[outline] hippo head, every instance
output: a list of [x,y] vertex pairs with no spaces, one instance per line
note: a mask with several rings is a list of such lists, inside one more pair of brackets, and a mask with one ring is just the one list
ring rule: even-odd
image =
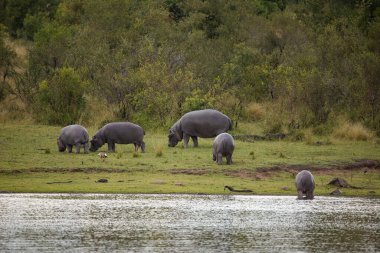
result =
[[179,138],[178,134],[176,134],[171,128],[169,131],[168,140],[169,138],[168,146],[171,147],[175,147],[181,139]]
[[98,139],[95,135],[90,142],[91,142],[91,146],[89,150],[93,152],[94,152],[100,148],[104,143],[103,142],[99,137]]
[[66,147],[60,138],[57,139],[57,144],[59,152],[64,152],[66,149]]

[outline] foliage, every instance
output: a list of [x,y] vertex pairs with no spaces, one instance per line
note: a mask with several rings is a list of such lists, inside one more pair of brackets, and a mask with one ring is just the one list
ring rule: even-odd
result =
[[[376,0],[324,1],[262,0],[246,1],[212,0],[208,1],[194,0],[154,0],[140,1],[114,0],[108,1],[56,0],[52,1],[42,0],[35,1],[25,0],[10,1],[0,0],[0,6],[4,6],[1,22],[7,26],[12,36],[32,40],[28,60],[28,67],[17,77],[12,92],[19,95],[30,105],[39,92],[38,86],[41,81],[51,79],[59,68],[66,66],[74,69],[83,79],[91,81],[87,95],[94,100],[107,101],[116,119],[136,121],[149,127],[161,127],[169,125],[186,111],[210,107],[221,110],[237,122],[247,117],[245,108],[252,103],[265,104],[266,113],[263,117],[268,129],[278,124],[285,129],[292,125],[302,127],[315,127],[329,123],[340,115],[354,122],[359,122],[380,133],[379,73],[380,51],[380,2]],[[10,68],[15,72],[15,65]]]
[[0,23],[0,101],[3,100],[9,91],[10,87],[9,83],[9,79],[15,75],[16,59],[16,54],[12,48],[7,45],[5,41],[7,36],[6,35],[4,25],[3,27]]
[[212,99],[207,96],[207,94],[202,94],[202,92],[198,89],[194,89],[188,97],[186,97],[184,102],[182,106],[182,112],[185,113],[196,110],[200,110],[204,109],[213,108],[213,103]]
[[80,120],[82,113],[86,105],[84,95],[85,89],[87,85],[73,69],[64,67],[58,70],[51,79],[42,81],[39,85],[38,97],[35,106],[35,115],[43,122],[50,124],[59,124],[64,125],[76,123]]
[[[36,21],[43,16],[47,18],[52,18],[58,5],[61,0],[15,0],[9,1],[5,0],[1,0],[0,3],[1,8],[3,11],[3,20],[0,20],[9,28],[10,34],[14,37],[18,36],[22,37],[24,33],[28,39],[33,39],[33,32],[37,31],[35,25],[40,21]],[[34,25],[30,26],[32,22]]]

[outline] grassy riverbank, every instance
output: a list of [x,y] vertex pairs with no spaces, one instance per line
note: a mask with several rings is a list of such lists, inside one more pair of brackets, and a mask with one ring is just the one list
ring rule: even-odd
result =
[[[368,167],[366,163],[343,167],[361,159],[380,160],[380,145],[374,141],[346,141],[338,140],[322,141],[322,145],[315,145],[304,142],[278,141],[256,141],[255,143],[236,141],[236,148],[233,158],[234,162],[233,166],[218,166],[211,160],[212,139],[201,139],[199,148],[182,149],[181,145],[169,149],[165,132],[153,133],[148,130],[145,139],[147,148],[144,154],[133,152],[133,145],[116,145],[116,151],[103,161],[97,156],[98,152],[87,154],[78,154],[58,153],[56,146],[56,140],[61,127],[21,125],[0,125],[0,191],[5,192],[88,192],[121,193],[187,193],[230,194],[223,189],[226,184],[239,189],[250,189],[256,194],[270,194],[295,195],[294,179],[296,172],[302,168],[311,168],[316,180],[316,195],[327,195],[336,188],[325,185],[334,177],[341,177],[360,189],[348,188],[341,189],[344,196],[380,196],[380,171],[379,166]],[[237,133],[260,134],[257,125],[244,125]],[[101,178],[107,179],[108,183],[96,183]],[[91,137],[96,129],[89,128]],[[100,150],[107,150],[105,145]]]

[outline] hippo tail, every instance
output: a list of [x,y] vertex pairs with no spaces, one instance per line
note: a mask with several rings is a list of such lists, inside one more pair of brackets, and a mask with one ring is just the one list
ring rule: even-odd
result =
[[233,122],[230,118],[229,121],[229,126],[228,131],[234,130],[233,129]]

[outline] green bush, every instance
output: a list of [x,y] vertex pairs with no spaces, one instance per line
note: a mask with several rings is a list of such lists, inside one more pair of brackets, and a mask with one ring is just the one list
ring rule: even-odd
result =
[[35,15],[33,15],[27,14],[24,20],[23,27],[24,25],[24,33],[25,37],[29,40],[33,40],[35,32],[36,33],[42,27],[45,22],[47,22],[47,17],[43,15],[41,14],[43,13],[39,13]]
[[53,76],[50,80],[45,80],[40,83],[34,108],[34,114],[40,122],[50,124],[58,124],[63,125],[75,123],[79,120],[86,105],[84,94],[86,86],[86,82],[82,80],[78,74],[71,68],[60,68]]
[[15,73],[16,60],[17,56],[15,52],[5,41],[7,37],[6,33],[6,29],[0,22],[0,101],[4,99],[6,96],[10,87],[9,80]]
[[186,98],[182,106],[182,112],[185,113],[196,110],[206,109],[214,107],[212,105],[212,104],[207,96],[208,95],[202,94],[202,92],[198,89],[196,89],[192,91],[190,96]]

